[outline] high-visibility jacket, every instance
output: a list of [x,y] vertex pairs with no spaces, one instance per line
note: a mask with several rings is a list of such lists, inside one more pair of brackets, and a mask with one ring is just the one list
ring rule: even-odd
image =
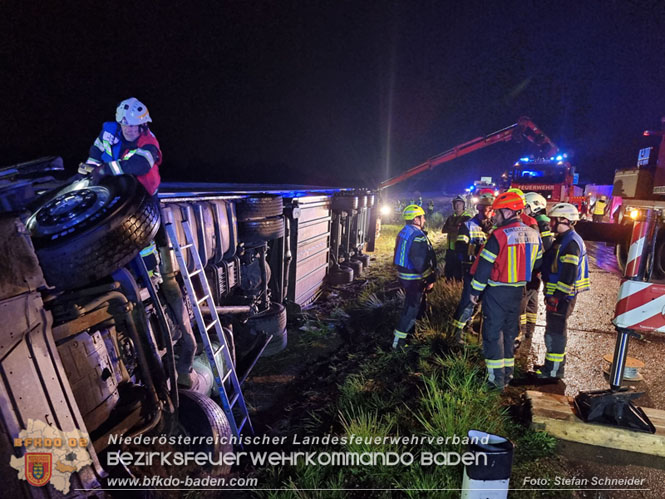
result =
[[539,267],[542,256],[542,242],[537,231],[525,225],[517,218],[513,218],[495,229],[477,258],[478,265],[474,277],[471,282],[472,294],[478,294],[484,290],[487,285],[494,286],[524,286],[531,278],[534,268]]
[[100,134],[90,149],[89,156],[85,163],[96,166],[106,163],[105,173],[114,175],[127,174],[135,175],[137,179],[150,195],[156,194],[161,181],[159,173],[159,167],[162,159],[158,141],[149,129],[141,133],[136,141],[128,142],[123,136],[120,125],[115,122],[105,122]]
[[604,215],[606,210],[607,202],[602,200],[597,200],[594,207],[592,214],[595,215]]
[[542,213],[536,215],[535,219],[537,222],[540,235],[543,246],[543,253],[547,252],[552,246],[554,241],[554,235],[551,231],[550,218]]
[[545,290],[546,296],[573,297],[579,293],[590,290],[587,252],[583,240],[575,230],[571,229],[561,235],[555,244],[545,257],[543,268],[543,277],[546,283]]
[[429,240],[425,232],[413,224],[408,224],[397,234],[393,263],[397,266],[398,278],[409,281],[433,278],[436,267],[436,256]]
[[442,229],[442,233],[446,233],[448,237],[447,241],[448,245],[448,249],[453,250],[455,249],[455,244],[457,237],[458,233],[462,223],[463,223],[471,218],[471,214],[465,211],[459,215],[453,214],[447,218]]
[[487,234],[484,229],[483,222],[478,215],[463,223],[457,236],[455,248],[456,253],[460,254],[463,262],[470,263],[474,261],[482,246],[487,240]]

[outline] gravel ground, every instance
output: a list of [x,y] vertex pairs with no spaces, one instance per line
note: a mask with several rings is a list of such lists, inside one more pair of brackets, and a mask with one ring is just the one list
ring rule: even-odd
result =
[[[611,322],[621,277],[613,253],[613,248],[600,243],[587,243],[590,265],[591,291],[581,294],[578,298],[575,310],[569,321],[565,383],[559,385],[553,390],[573,397],[581,390],[605,389],[609,387],[608,378],[603,372],[604,354],[613,354],[617,335]],[[650,490],[610,490],[576,491],[577,497],[624,497],[631,498],[646,497],[660,498],[665,497],[665,459],[641,454],[621,452],[603,448],[562,442],[559,450],[568,458],[573,475],[587,479],[628,478],[643,479],[641,486],[631,486]],[[662,359],[665,349],[665,335],[658,333],[650,333],[642,340],[630,339],[628,355],[644,362],[645,366],[640,372],[645,380],[641,382],[631,382],[626,385],[646,393],[637,401],[637,405],[665,410],[665,364]],[[531,354],[543,363],[546,348],[543,339],[545,319],[544,306],[540,306],[538,324]]]
[[[569,321],[569,328],[565,382],[565,395],[574,396],[581,390],[605,389],[609,387],[608,378],[602,371],[608,364],[602,359],[605,354],[613,354],[617,336],[615,329],[611,322],[621,279],[612,248],[601,243],[588,243],[590,270],[591,291],[580,294],[574,311]],[[630,382],[625,384],[645,393],[638,401],[638,405],[665,410],[665,363],[661,360],[665,350],[665,334],[657,333],[648,333],[643,340],[631,338],[627,355],[637,358],[645,363],[645,367],[639,371],[644,376],[644,382]],[[545,313],[544,306],[540,306],[538,324],[533,344],[533,353],[542,364],[545,354],[544,336]]]

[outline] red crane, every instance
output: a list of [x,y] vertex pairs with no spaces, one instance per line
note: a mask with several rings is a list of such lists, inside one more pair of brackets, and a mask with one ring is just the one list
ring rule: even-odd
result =
[[549,157],[555,155],[559,149],[528,117],[520,117],[516,123],[483,137],[479,137],[454,147],[429,159],[423,163],[414,167],[399,175],[384,181],[379,185],[379,190],[392,186],[424,171],[432,169],[441,164],[497,143],[514,140],[519,141],[525,138],[539,147],[543,156]]

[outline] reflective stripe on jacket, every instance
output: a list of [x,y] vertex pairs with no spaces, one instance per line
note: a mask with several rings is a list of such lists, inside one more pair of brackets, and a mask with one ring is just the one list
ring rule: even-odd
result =
[[[141,183],[148,193],[152,195],[156,193],[161,181],[159,173],[159,166],[161,162],[161,154],[157,139],[149,130],[141,133],[135,142],[127,142],[123,137],[120,125],[115,122],[107,122],[103,124],[101,133],[94,143],[90,150],[90,156],[86,162],[90,164],[99,165],[107,162],[111,173],[115,175],[125,174],[135,174],[137,179]],[[123,167],[123,163],[134,157],[140,157],[142,165],[140,174]]]
[[605,213],[606,208],[607,204],[605,201],[599,200],[595,202],[595,204],[592,215],[604,215]]
[[[573,230],[569,230],[561,236],[560,241],[552,249],[546,257],[546,261],[543,270],[543,275],[545,282],[545,292],[546,296],[553,296],[557,290],[569,297],[573,297],[580,293],[590,289],[590,285],[587,254],[583,239]],[[560,280],[561,264],[571,264],[576,266],[576,270],[574,281],[570,282]],[[574,241],[577,245],[581,254],[577,255],[569,253],[570,244]]]
[[[488,283],[491,286],[501,285],[506,286],[522,286],[530,281],[534,267],[542,257],[542,244],[537,231],[525,225],[516,218],[505,225],[496,228],[485,246],[481,251],[478,258],[479,266],[471,283],[472,291],[482,292]],[[480,265],[487,269],[488,264],[492,266],[487,279],[487,270],[481,272]]]
[[408,223],[397,235],[393,262],[397,267],[399,278],[405,280],[416,280],[425,279],[431,276],[433,278],[434,270],[436,267],[436,257],[433,249],[427,237],[426,233],[416,226]]

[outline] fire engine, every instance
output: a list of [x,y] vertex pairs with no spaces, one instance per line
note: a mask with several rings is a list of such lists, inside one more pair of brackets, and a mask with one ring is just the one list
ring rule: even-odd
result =
[[536,192],[542,195],[550,206],[559,202],[571,202],[575,204],[583,198],[583,190],[576,185],[578,176],[568,159],[566,154],[561,154],[557,151],[556,155],[545,157],[523,157],[514,164],[509,176],[510,180],[510,187],[520,189],[525,192]]

